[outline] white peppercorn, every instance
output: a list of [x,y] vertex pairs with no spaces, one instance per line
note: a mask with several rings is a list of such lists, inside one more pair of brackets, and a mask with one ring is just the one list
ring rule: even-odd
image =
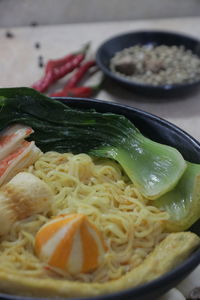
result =
[[[139,45],[135,45],[135,46],[125,49],[115,54],[110,63],[110,69],[118,75],[130,80],[140,83],[144,83],[157,86],[161,85],[172,84],[191,83],[200,80],[200,58],[190,50],[185,48],[183,45],[179,46],[170,46],[162,45],[158,46],[148,45],[143,46]],[[123,62],[126,62],[126,68],[124,68]],[[130,62],[130,71],[127,62]]]

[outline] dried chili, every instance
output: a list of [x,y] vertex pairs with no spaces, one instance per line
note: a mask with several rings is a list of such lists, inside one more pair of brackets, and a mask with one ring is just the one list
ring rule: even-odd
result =
[[51,95],[52,96],[61,96],[59,97],[65,96],[69,96],[68,93],[72,92],[73,95],[73,89],[75,93],[75,94],[81,92],[79,93],[83,94],[87,93],[89,97],[92,93],[92,89],[90,92],[90,87],[77,87],[77,85],[81,80],[90,68],[96,65],[96,62],[93,60],[85,62],[83,65],[82,64],[79,68],[75,73],[69,80],[65,85],[62,90],[58,92]]
[[72,71],[77,67],[78,67],[85,57],[87,51],[89,46],[87,45],[85,46],[83,50],[76,54],[72,54],[68,55],[63,58],[56,60],[49,61],[45,69],[45,74],[42,78],[32,85],[32,87],[40,92],[45,92],[51,85],[64,76]]
[[67,90],[62,90],[56,93],[51,94],[51,97],[80,97],[84,98],[91,97],[100,87],[100,85],[96,85],[94,86],[84,86],[74,87]]
[[46,74],[50,71],[55,68],[60,67],[60,66],[65,64],[72,60],[76,55],[74,54],[69,54],[67,55],[62,58],[55,60],[50,60],[48,61],[46,66],[45,68],[45,72]]
[[77,71],[69,80],[64,87],[65,90],[65,88],[67,89],[75,87],[81,80],[88,70],[92,67],[96,65],[96,64],[95,60],[90,60],[92,61],[88,61],[81,65]]
[[92,87],[94,86],[82,86],[78,87],[74,87],[74,88],[69,90],[67,96],[70,97],[80,97],[85,98],[90,97],[95,93],[93,92],[97,91],[97,87],[96,86]]

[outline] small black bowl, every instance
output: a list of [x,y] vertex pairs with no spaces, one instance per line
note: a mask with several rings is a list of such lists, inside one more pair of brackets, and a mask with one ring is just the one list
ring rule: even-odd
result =
[[113,73],[110,69],[110,61],[113,56],[118,52],[126,48],[128,48],[138,44],[143,45],[151,45],[155,46],[162,45],[172,46],[174,45],[179,46],[183,45],[187,49],[191,50],[195,54],[200,57],[200,42],[196,39],[182,34],[170,32],[158,31],[140,31],[134,32],[126,33],[113,37],[103,43],[98,49],[96,55],[96,59],[97,63],[100,68],[107,76],[126,87],[131,88],[135,91],[141,93],[145,95],[168,96],[172,95],[176,95],[190,92],[200,84],[200,80],[190,83],[177,84],[156,86],[134,82],[117,74]]
[[[94,109],[99,112],[103,113],[107,112],[119,114],[126,116],[144,135],[153,140],[174,147],[180,151],[186,160],[200,164],[200,143],[198,142],[184,131],[172,124],[154,115],[135,108],[106,101],[86,99],[76,98],[56,98],[74,109],[79,109],[83,110]],[[200,247],[197,248],[184,262],[180,264],[171,271],[156,279],[140,286],[107,295],[104,295],[96,297],[91,297],[83,298],[86,300],[131,300],[135,299],[140,300],[155,300],[169,290],[174,287],[190,273],[200,262]],[[11,295],[0,293],[0,300],[55,300],[55,298],[26,297]],[[200,235],[200,220],[190,230]],[[84,300],[81,298],[56,298],[59,300]]]

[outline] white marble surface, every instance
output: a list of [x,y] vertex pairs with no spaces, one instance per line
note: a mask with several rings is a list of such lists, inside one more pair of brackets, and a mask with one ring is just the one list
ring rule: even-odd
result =
[[[78,49],[87,41],[91,41],[93,53],[104,40],[114,35],[128,31],[147,29],[171,30],[189,34],[200,39],[200,18],[186,18],[182,19],[177,19],[155,20],[97,23],[36,27],[13,28],[9,29],[14,33],[14,38],[10,39],[5,38],[6,29],[0,29],[0,87],[29,86],[42,75],[43,70],[38,67],[38,56],[42,55],[46,61],[51,58],[58,58]],[[182,128],[200,141],[200,89],[188,96],[182,96],[170,99],[157,99],[140,96],[133,91],[129,91],[119,86],[113,82],[108,82],[105,88],[95,97],[104,100],[113,101],[133,106],[155,114],[172,122]],[[35,42],[41,42],[41,48],[37,50],[34,46]]]

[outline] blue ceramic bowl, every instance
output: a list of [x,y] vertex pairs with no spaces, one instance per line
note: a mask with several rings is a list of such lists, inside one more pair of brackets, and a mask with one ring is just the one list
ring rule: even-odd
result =
[[182,94],[193,91],[198,85],[199,87],[200,80],[192,83],[188,83],[156,86],[134,82],[117,74],[113,73],[110,69],[110,61],[113,56],[118,52],[124,49],[124,48],[128,48],[138,44],[143,45],[151,45],[155,46],[162,45],[172,46],[174,45],[179,46],[183,45],[186,49],[190,49],[192,52],[200,57],[200,41],[194,38],[181,34],[169,32],[157,31],[140,31],[134,32],[126,33],[113,37],[103,43],[98,49],[96,55],[96,60],[98,65],[103,72],[109,77],[115,81],[128,88],[131,88],[133,91],[141,93],[145,95],[162,96],[168,96]]
[[[123,115],[133,122],[138,129],[146,136],[152,140],[172,146],[179,150],[187,161],[196,163],[200,163],[200,143],[198,142],[184,131],[172,124],[154,115],[132,107],[98,100],[84,99],[62,98],[62,101],[74,109],[79,109],[83,110],[94,109],[99,112],[109,112]],[[175,286],[189,274],[200,262],[200,248],[197,248],[186,260],[171,271],[156,279],[150,282],[140,286],[121,291],[117,293],[95,297],[87,298],[83,298],[86,300],[131,300],[135,299],[140,300],[154,300]],[[0,293],[0,300],[47,300],[47,298],[24,297],[4,294]],[[200,235],[200,223],[198,221],[190,230]],[[81,298],[57,298],[64,300],[81,300]],[[48,298],[49,300],[53,300],[53,298]]]

